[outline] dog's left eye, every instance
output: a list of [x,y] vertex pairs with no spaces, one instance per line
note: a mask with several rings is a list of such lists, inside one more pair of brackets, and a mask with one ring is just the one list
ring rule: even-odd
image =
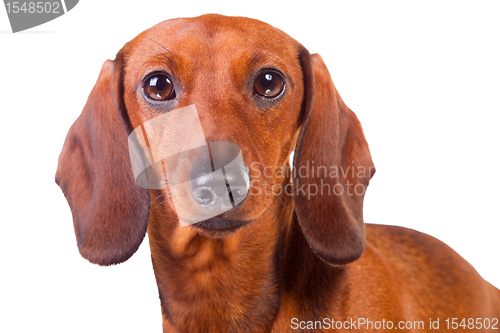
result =
[[146,93],[150,98],[154,100],[161,101],[170,100],[176,97],[174,86],[170,78],[166,75],[162,73],[158,73],[151,75],[145,80],[144,85],[144,89]]
[[265,70],[257,76],[254,82],[254,93],[260,96],[268,98],[272,98],[276,97],[282,93],[285,85],[282,76],[278,72],[271,70]]

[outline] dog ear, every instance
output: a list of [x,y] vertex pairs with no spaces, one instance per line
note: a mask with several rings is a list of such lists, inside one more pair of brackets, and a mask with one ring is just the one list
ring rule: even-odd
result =
[[59,159],[56,177],[56,182],[61,188],[68,202],[72,212],[78,247],[82,256],[91,262],[101,265],[109,265],[124,262],[134,254],[146,234],[149,211],[149,191],[135,186],[128,151],[128,135],[131,125],[122,101],[123,88],[122,83],[122,58],[119,54],[114,61],[105,61],[97,82],[90,95],[82,113],[69,130]]
[[370,179],[375,171],[369,150],[360,123],[355,115],[342,101],[332,81],[327,68],[319,54],[310,55],[306,49],[302,48],[299,55],[304,77],[303,124],[299,134],[294,157],[294,189],[295,212],[306,239],[313,250],[322,260],[334,265],[344,265],[356,260],[365,252],[365,234],[363,218],[363,198]]

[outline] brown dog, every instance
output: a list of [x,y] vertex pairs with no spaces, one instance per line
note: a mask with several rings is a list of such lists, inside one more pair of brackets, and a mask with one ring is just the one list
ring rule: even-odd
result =
[[[56,178],[71,207],[79,251],[87,260],[102,265],[116,264],[126,260],[135,252],[148,230],[154,270],[160,293],[164,332],[264,332],[379,331],[483,330],[500,327],[500,292],[488,283],[463,259],[443,243],[425,234],[399,227],[363,224],[363,195],[375,169],[358,119],[341,99],[320,56],[311,54],[296,41],[281,31],[254,19],[207,15],[196,18],[165,21],[142,33],[122,48],[114,61],[107,61],[81,115],[70,130],[60,157]],[[207,141],[234,142],[240,147],[252,185],[246,198],[239,206],[211,219],[183,227],[179,224],[169,190],[146,190],[135,185],[126,137],[147,121],[167,112],[192,104],[196,107]],[[295,149],[294,165],[291,173],[287,159]]]

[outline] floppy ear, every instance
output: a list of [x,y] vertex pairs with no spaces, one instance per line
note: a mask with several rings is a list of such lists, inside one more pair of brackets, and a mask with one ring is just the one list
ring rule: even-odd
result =
[[136,186],[133,178],[128,151],[127,141],[130,123],[122,102],[121,56],[114,61],[108,61],[104,63],[97,82],[92,91],[82,113],[69,130],[59,159],[56,177],[56,182],[61,188],[68,202],[72,212],[78,247],[82,256],[92,262],[101,265],[116,264],[127,260],[138,248],[146,233],[149,210],[149,192]]
[[327,68],[319,54],[311,55],[303,48],[300,52],[300,60],[303,72],[305,86],[303,107],[304,119],[295,150],[294,161],[295,177],[294,184],[297,188],[294,192],[295,210],[299,223],[310,246],[319,257],[330,264],[343,265],[354,261],[363,255],[365,247],[365,235],[363,217],[363,198],[370,179],[375,171],[367,144],[360,123],[355,115],[342,101],[331,79]]

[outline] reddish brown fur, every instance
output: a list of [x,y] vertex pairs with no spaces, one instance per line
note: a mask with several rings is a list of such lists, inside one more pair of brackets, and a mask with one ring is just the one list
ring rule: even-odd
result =
[[[140,97],[141,79],[152,70],[166,70],[179,82],[175,109],[195,103],[208,141],[230,141],[240,145],[246,163],[259,162],[259,166],[286,166],[290,153],[296,149],[294,167],[298,168],[311,160],[318,165],[363,166],[368,172],[366,176],[328,179],[331,186],[349,181],[366,187],[374,171],[368,147],[358,120],[339,97],[321,57],[309,54],[301,45],[279,30],[256,20],[209,15],[196,18],[165,21],[144,32],[123,47],[114,61],[105,63],[97,83],[82,114],[71,129],[60,157],[56,178],[72,209],[79,249],[85,258],[102,266],[126,261],[140,245],[147,225],[154,269],[161,299],[164,332],[291,332],[291,319],[307,320],[366,318],[373,320],[412,321],[423,320],[427,331],[430,318],[488,318],[498,318],[500,314],[500,292],[482,279],[470,265],[446,245],[429,236],[403,228],[363,224],[362,214],[363,196],[318,196],[309,199],[303,194],[274,197],[252,192],[239,209],[228,212],[223,216],[248,223],[234,232],[209,232],[192,226],[180,227],[167,191],[140,189],[134,185],[126,144],[127,132],[159,114]],[[257,68],[275,67],[286,75],[286,95],[270,107],[263,107],[251,96],[251,79]],[[289,175],[264,178],[251,168],[251,180],[285,185],[292,181]],[[297,179],[296,186],[318,183],[318,178]]]

